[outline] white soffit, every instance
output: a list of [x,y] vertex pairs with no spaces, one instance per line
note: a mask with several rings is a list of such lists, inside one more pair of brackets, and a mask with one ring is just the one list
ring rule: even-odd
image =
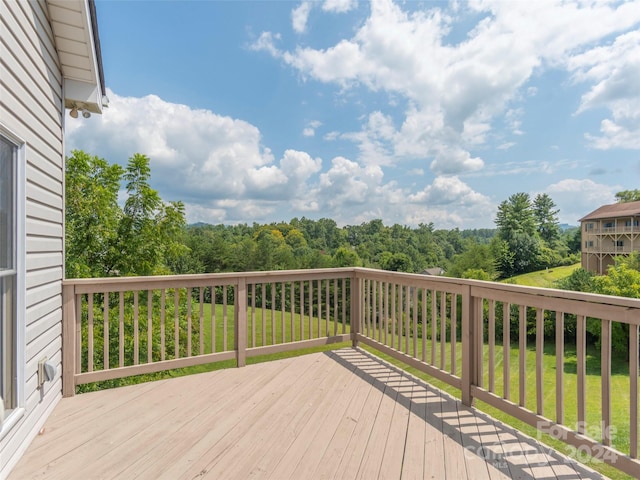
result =
[[65,108],[77,107],[96,113],[102,113],[102,88],[98,63],[97,45],[93,30],[89,8],[88,0],[47,0],[48,10],[56,47],[63,76],[65,80]]

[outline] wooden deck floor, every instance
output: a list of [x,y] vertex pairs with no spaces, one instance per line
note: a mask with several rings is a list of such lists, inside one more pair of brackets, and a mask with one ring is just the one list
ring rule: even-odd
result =
[[80,395],[62,400],[48,420],[43,434],[37,437],[11,475],[9,479],[96,479],[100,478],[233,479],[265,478],[274,479],[483,479],[564,479],[603,478],[485,415],[462,406],[460,402],[363,351],[350,348],[271,362]]

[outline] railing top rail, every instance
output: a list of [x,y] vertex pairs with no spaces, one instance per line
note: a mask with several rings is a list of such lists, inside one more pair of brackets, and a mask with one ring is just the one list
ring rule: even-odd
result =
[[332,279],[345,278],[352,278],[354,274],[354,268],[319,269],[248,272],[235,272],[200,274],[167,275],[155,276],[108,277],[74,279],[63,279],[63,285],[75,287],[77,293],[117,292],[122,291],[161,289],[166,288],[180,288],[215,285],[219,286],[236,284],[240,279],[244,279],[247,283],[276,282]]
[[640,299],[629,298],[548,288],[527,286],[487,281],[446,277],[383,271],[372,269],[356,268],[356,274],[360,277],[396,281],[400,278],[422,282],[442,283],[459,286],[476,287],[493,290],[497,292],[511,292],[549,298],[564,299],[603,305],[610,305],[640,310]]
[[75,286],[77,293],[108,292],[217,285],[232,285],[243,279],[249,283],[298,281],[307,280],[318,280],[356,277],[382,281],[414,283],[429,288],[439,288],[454,293],[461,293],[470,287],[477,287],[486,292],[487,289],[497,292],[524,294],[547,298],[567,300],[628,308],[640,311],[640,299],[629,298],[546,288],[525,286],[486,281],[387,271],[358,267],[273,271],[217,273],[139,277],[113,277],[78,279],[65,279],[62,285]]

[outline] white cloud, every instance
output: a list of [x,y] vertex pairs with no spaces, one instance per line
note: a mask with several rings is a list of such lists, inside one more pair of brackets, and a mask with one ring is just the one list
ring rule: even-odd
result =
[[[105,158],[111,162],[123,163],[137,151],[151,157],[152,183],[164,200],[181,200],[185,203],[188,222],[233,223],[291,218],[306,213],[320,213],[343,225],[364,222],[378,217],[388,224],[397,223],[415,225],[422,222],[436,222],[439,228],[486,226],[491,221],[492,207],[487,197],[476,192],[456,177],[439,177],[418,193],[387,179],[382,165],[368,164],[337,155],[323,171],[323,161],[299,150],[287,149],[278,159],[269,148],[262,145],[260,130],[247,122],[168,102],[152,95],[140,98],[124,97],[108,91],[111,102],[108,114],[87,119],[69,119],[67,145],[68,149],[81,149]],[[398,133],[392,128],[390,118],[376,114],[368,119],[369,128],[383,137],[392,138]],[[420,168],[411,172],[415,177],[424,173]],[[319,126],[319,121],[313,120],[308,125]]]
[[[602,137],[588,137],[597,148],[608,148],[612,145],[637,148],[632,136],[640,129],[640,119],[632,113],[640,111],[640,82],[634,82],[638,77],[636,49],[638,32],[624,33],[640,22],[638,3],[536,1],[532,2],[506,2],[502,0],[471,1],[468,7],[482,18],[462,39],[451,40],[449,36],[462,10],[438,4],[427,9],[410,12],[389,0],[372,0],[370,15],[353,36],[321,49],[303,46],[273,54],[308,78],[337,85],[344,91],[360,88],[386,93],[395,100],[399,96],[407,101],[404,121],[398,130],[374,130],[369,122],[375,111],[363,123],[361,131],[341,135],[359,144],[361,161],[372,164],[387,164],[407,158],[429,158],[434,172],[456,174],[483,168],[483,160],[471,152],[485,143],[495,117],[506,113],[505,127],[513,134],[522,136],[522,110],[511,105],[538,93],[538,88],[526,85],[535,73],[550,66],[575,72],[575,77],[595,85],[583,98],[582,110],[611,96],[617,85],[633,90],[616,104],[607,101],[614,115],[603,127]],[[587,67],[608,53],[593,49],[594,42],[620,34],[613,46],[619,55],[610,55],[609,66],[601,73],[591,72]],[[621,66],[624,71],[615,73],[613,67],[623,56],[629,64]],[[610,88],[597,88],[601,78],[609,80]]]
[[431,185],[426,186],[422,191],[413,195],[409,195],[408,200],[413,203],[426,203],[430,205],[459,205],[490,204],[489,198],[484,195],[474,191],[465,183],[456,176],[440,176],[435,178]]
[[291,15],[292,22],[292,26],[295,32],[300,33],[304,33],[307,27],[307,23],[312,4],[310,1],[303,1],[299,6],[292,10]]
[[595,148],[606,150],[614,148],[640,149],[640,31],[634,31],[617,37],[612,44],[595,48],[571,58],[568,66],[573,72],[574,82],[592,82],[590,90],[582,96],[578,113],[603,106],[611,112],[613,119],[605,119],[601,121],[600,137],[587,133],[586,137]]
[[322,125],[322,122],[321,122],[317,120],[313,120],[315,121],[310,121],[307,125],[303,130],[302,134],[306,137],[311,137],[315,136],[315,133],[316,129]]
[[281,35],[277,33],[275,34],[271,32],[262,32],[261,34],[255,42],[249,46],[250,49],[256,51],[265,51],[274,57],[280,57],[281,53],[276,46],[276,41],[279,41],[281,39]]
[[443,146],[437,153],[435,158],[431,163],[431,169],[438,174],[454,174],[466,171],[474,171],[482,169],[484,165],[483,160],[477,157],[471,157],[469,152],[461,148],[453,146]]
[[624,189],[619,185],[609,185],[597,183],[590,179],[565,179],[548,186],[545,192],[549,194],[560,209],[560,220],[562,223],[577,224],[579,219],[599,207],[606,204],[610,204],[615,202],[615,193]]
[[629,126],[620,125],[610,119],[606,119],[601,122],[600,131],[602,135],[598,136],[587,134],[585,136],[594,148],[602,150],[607,150],[615,148],[620,148],[640,150],[640,121],[635,122]]
[[[97,154],[112,162],[124,164],[133,153],[143,153],[151,158],[152,185],[159,190],[164,200],[183,200],[197,219],[205,214],[231,221],[241,218],[261,218],[273,212],[273,205],[264,202],[287,202],[304,196],[312,177],[320,171],[323,162],[319,158],[313,159],[305,152],[286,150],[278,163],[270,150],[262,145],[260,131],[248,122],[218,115],[208,110],[195,110],[183,105],[169,103],[152,94],[142,98],[124,97],[108,92],[111,102],[107,114],[86,119],[67,120],[67,149],[82,149],[92,154]],[[255,217],[237,217],[249,212],[261,212]]]
[[322,6],[322,10],[326,11],[338,13],[345,13],[357,7],[358,3],[357,0],[325,0]]
[[406,223],[414,225],[433,222],[439,226],[445,225],[449,228],[457,227],[462,228],[473,228],[478,225],[492,225],[495,212],[495,207],[489,197],[475,191],[456,176],[439,176],[434,179],[431,185],[427,185],[422,191],[407,196],[407,200],[411,205],[405,217]]

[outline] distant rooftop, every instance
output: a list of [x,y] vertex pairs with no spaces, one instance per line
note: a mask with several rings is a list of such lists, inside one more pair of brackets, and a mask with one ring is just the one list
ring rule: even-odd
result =
[[618,203],[602,206],[580,219],[579,221],[594,220],[607,218],[640,216],[640,201],[633,201],[635,202]]

